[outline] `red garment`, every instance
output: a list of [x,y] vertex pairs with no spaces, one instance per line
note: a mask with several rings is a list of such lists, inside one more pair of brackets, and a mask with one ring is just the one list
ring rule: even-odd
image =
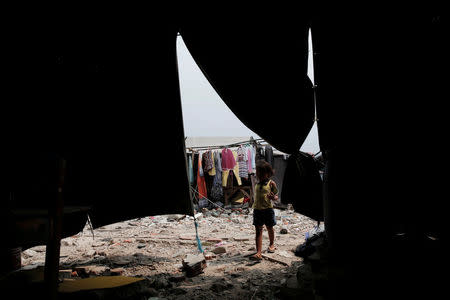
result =
[[200,171],[202,167],[202,160],[200,154],[199,156],[198,162],[197,177],[197,184],[199,196],[199,199],[203,198],[207,198],[207,193],[206,184],[204,176],[200,176]]
[[222,150],[222,170],[231,170],[235,167],[236,163],[232,150],[226,148]]

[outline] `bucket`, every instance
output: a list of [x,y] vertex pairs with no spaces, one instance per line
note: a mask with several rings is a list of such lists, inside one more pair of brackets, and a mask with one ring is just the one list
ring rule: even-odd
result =
[[0,260],[1,264],[0,273],[3,274],[15,271],[21,268],[21,260],[22,248],[20,247],[14,247],[16,248],[11,248],[1,249],[0,256]]

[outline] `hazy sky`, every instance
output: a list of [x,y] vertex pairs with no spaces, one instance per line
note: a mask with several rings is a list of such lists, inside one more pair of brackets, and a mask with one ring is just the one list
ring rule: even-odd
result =
[[[186,47],[181,37],[178,37],[177,43],[178,61],[181,92],[185,136],[253,136],[255,139],[260,137],[244,125],[225,104],[212,87],[196,64]],[[308,152],[319,152],[316,123],[314,125],[301,150]],[[312,52],[310,47],[308,65],[308,76],[313,80]]]

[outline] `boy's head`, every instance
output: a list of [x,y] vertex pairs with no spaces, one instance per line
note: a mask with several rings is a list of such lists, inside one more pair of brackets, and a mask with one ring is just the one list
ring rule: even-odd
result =
[[271,177],[274,175],[274,172],[270,164],[267,162],[263,160],[260,160],[256,162],[256,175],[259,180],[262,181]]

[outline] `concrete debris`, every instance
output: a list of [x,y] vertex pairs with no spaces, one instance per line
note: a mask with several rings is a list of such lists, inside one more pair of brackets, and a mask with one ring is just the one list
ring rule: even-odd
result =
[[204,255],[206,260],[211,260],[217,257],[215,253],[209,252],[210,253],[205,253],[205,255]]
[[214,254],[220,254],[225,253],[227,252],[226,247],[222,246],[218,246],[220,247],[217,247],[211,250]]
[[203,254],[201,253],[202,254],[195,255],[189,254],[183,259],[182,263],[187,276],[192,277],[197,275],[203,272],[203,270],[207,267],[206,260]]
[[245,237],[233,237],[234,241],[249,241],[254,239],[254,237],[247,236]]
[[123,274],[125,270],[124,268],[115,268],[110,270],[110,274],[114,276],[115,275],[119,276]]
[[34,256],[38,253],[36,251],[29,249],[28,249],[22,252],[23,259],[24,258],[29,258]]
[[169,222],[174,222],[182,219],[186,217],[186,215],[176,214],[174,215],[167,215],[166,219],[168,223]]
[[288,232],[288,230],[286,226],[283,226],[280,231],[280,234],[287,234]]

